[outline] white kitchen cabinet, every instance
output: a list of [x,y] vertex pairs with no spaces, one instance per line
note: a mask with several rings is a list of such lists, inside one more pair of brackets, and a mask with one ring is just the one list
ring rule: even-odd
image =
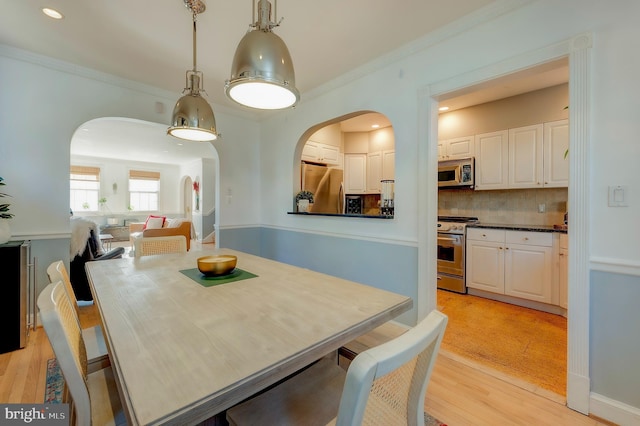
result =
[[345,194],[362,194],[366,193],[367,176],[366,171],[367,167],[367,154],[344,154],[344,174]]
[[553,268],[553,234],[536,232],[520,231],[506,231],[505,260],[505,295],[551,304],[552,300]]
[[559,241],[558,267],[559,295],[559,306],[560,306],[566,309],[568,308],[568,234],[560,234]]
[[474,140],[475,162],[475,190],[481,190],[504,189],[508,187],[508,149],[509,141],[508,139],[509,133],[507,129],[502,131],[494,132],[476,135]]
[[474,228],[467,228],[466,259],[466,283],[468,287],[500,294],[504,294],[505,279],[504,270],[504,256],[505,234],[505,230],[498,230]]
[[439,160],[443,161],[447,160],[473,157],[475,150],[474,148],[475,140],[474,136],[466,136],[463,137],[439,141],[438,146]]
[[380,193],[381,189],[382,170],[383,164],[382,153],[380,150],[375,152],[371,152],[367,154],[366,176],[367,176],[366,192],[371,193]]
[[508,158],[508,188],[539,188],[543,187],[543,124],[527,126],[511,129],[509,129]]
[[564,156],[569,147],[569,124],[567,119],[552,122],[544,123],[544,187],[568,187],[569,175],[569,163],[568,158]]
[[555,187],[567,187],[569,174],[568,161],[564,156],[569,144],[568,120],[557,121],[477,135],[475,137],[475,190],[482,190]]
[[549,233],[522,231],[512,231],[478,228],[467,228],[467,246],[466,273],[468,287],[495,293],[551,304],[553,300],[552,296],[553,272],[553,234]]
[[301,160],[306,161],[325,164],[335,166],[341,165],[339,148],[336,146],[325,144],[309,140],[302,149]]
[[395,180],[395,150],[382,150],[382,179],[387,180]]
[[367,165],[366,170],[367,180],[366,193],[381,193],[381,180],[385,179],[395,179],[395,150],[386,150],[381,151],[371,152],[367,154]]

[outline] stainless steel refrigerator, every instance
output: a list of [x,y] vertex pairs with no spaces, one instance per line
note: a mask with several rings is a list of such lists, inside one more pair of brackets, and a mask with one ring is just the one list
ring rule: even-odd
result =
[[343,170],[320,165],[308,164],[303,162],[301,175],[302,179],[302,189],[309,191],[314,195],[314,202],[310,207],[309,211],[313,213],[344,213]]

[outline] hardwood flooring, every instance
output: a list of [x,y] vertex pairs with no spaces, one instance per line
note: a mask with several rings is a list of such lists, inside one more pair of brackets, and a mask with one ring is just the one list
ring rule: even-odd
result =
[[[540,395],[537,395],[522,387],[505,381],[445,351],[440,351],[428,389],[425,404],[425,410],[449,426],[518,425],[549,425],[594,426],[608,424],[570,410],[562,404]],[[53,352],[43,329],[41,327],[30,334],[27,348],[0,355],[0,402],[9,403],[42,403],[44,399],[47,360],[54,357]],[[81,321],[85,327],[99,323],[99,317],[94,306],[81,307]]]

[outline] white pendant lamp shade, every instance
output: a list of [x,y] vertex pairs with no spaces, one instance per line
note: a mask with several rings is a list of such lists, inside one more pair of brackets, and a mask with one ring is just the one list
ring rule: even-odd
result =
[[253,25],[254,29],[245,34],[238,46],[234,56],[231,72],[231,78],[226,82],[225,91],[228,97],[239,104],[253,108],[270,110],[287,108],[295,105],[301,98],[295,84],[295,74],[291,57],[288,49],[283,40],[270,30],[278,24],[270,22],[270,3],[265,0],[260,0],[258,4],[259,10],[258,22]]
[[203,91],[201,84],[203,77],[202,72],[197,71],[196,60],[196,17],[198,13],[203,13],[206,8],[204,4],[201,0],[184,0],[185,6],[193,12],[193,70],[186,71],[186,87],[182,93],[187,93],[179,99],[174,108],[170,127],[168,128],[167,133],[175,137],[182,139],[196,141],[212,141],[217,139],[217,134],[215,118],[212,108],[208,103],[201,95]]

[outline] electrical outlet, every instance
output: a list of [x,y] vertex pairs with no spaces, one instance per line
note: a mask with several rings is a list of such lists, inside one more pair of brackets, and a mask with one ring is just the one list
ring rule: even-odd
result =
[[538,213],[544,213],[546,210],[546,205],[543,203],[539,204],[538,205]]

